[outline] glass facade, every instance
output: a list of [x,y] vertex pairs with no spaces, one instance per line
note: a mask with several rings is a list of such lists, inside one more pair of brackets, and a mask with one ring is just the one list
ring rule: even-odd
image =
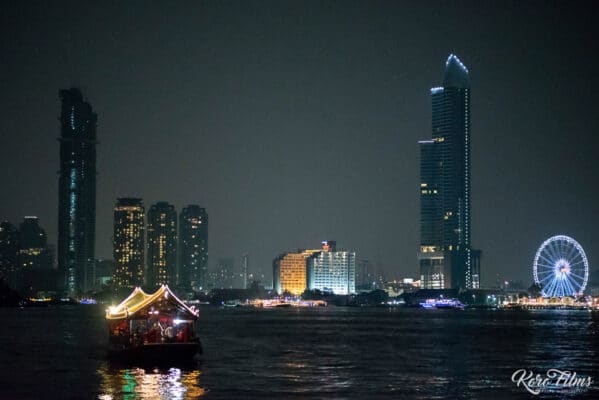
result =
[[93,288],[95,279],[95,258],[96,172],[96,131],[97,117],[90,104],[83,100],[81,92],[75,88],[59,91],[62,106],[60,120],[61,126],[60,149],[58,238],[58,263],[66,278],[66,288],[69,295],[74,296],[79,293],[85,293]]
[[432,114],[432,139],[419,141],[421,157],[420,175],[421,231],[421,244],[419,258],[423,288],[478,288],[480,270],[476,275],[476,283],[473,279],[473,272],[470,230],[470,170],[471,166],[470,115],[470,84],[469,71],[453,53],[447,58],[443,87],[431,88]]

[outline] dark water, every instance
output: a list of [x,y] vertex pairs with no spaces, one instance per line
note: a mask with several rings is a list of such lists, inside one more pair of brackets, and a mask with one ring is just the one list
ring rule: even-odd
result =
[[[370,309],[340,308],[263,310],[203,308],[198,326],[205,352],[196,365],[140,368],[133,365],[114,365],[104,359],[104,347],[107,340],[102,308],[94,306],[68,306],[53,308],[27,309],[0,308],[0,399],[187,399],[199,397],[209,399],[379,399],[452,399],[599,398],[599,313],[572,311],[517,312],[513,311],[443,311],[407,309]],[[565,392],[555,388],[535,397],[511,381],[511,374],[522,367],[543,374],[550,368],[574,371],[597,380],[585,391]]]

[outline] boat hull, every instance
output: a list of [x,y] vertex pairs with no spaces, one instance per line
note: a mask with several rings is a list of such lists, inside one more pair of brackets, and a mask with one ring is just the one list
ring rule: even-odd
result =
[[185,361],[193,361],[197,354],[202,354],[202,348],[201,344],[198,340],[197,342],[177,343],[164,343],[146,344],[139,346],[121,349],[111,349],[108,354],[112,359],[121,360],[132,360],[139,361],[162,362]]

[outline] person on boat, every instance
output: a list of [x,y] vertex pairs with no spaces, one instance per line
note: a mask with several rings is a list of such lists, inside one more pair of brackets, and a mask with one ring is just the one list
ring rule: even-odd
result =
[[168,326],[164,331],[164,336],[166,337],[166,341],[169,342],[173,342],[173,339],[175,335],[173,326]]
[[161,329],[158,322],[155,322],[151,329],[149,331],[147,335],[147,342],[150,343],[156,343],[160,340],[158,340],[159,336],[158,335]]

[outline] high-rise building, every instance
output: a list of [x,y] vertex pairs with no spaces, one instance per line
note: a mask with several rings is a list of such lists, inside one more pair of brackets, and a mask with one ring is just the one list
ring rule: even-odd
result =
[[48,269],[52,268],[52,258],[47,246],[47,238],[45,230],[40,227],[38,218],[34,216],[26,216],[19,227],[19,247],[18,258],[20,268],[29,269]]
[[189,205],[181,211],[179,219],[179,260],[178,283],[183,290],[192,290],[197,291],[206,290],[207,286],[208,250],[208,215],[205,209],[197,205]]
[[273,288],[278,294],[289,293],[293,295],[301,295],[306,289],[332,292],[336,294],[346,294],[355,293],[356,287],[356,257],[355,252],[337,251],[335,241],[322,241],[320,249],[299,250],[294,253],[283,253],[273,261]]
[[147,265],[147,285],[153,288],[165,284],[172,286],[176,285],[177,263],[177,214],[174,206],[166,202],[159,202],[151,206],[147,216],[148,220],[147,237],[148,242]]
[[[456,55],[451,54],[446,61],[443,86],[431,88],[432,108],[432,139],[420,141],[421,166],[420,170],[421,232],[421,243],[419,257],[422,284],[424,288],[477,288],[480,271],[473,275],[473,258],[470,233],[470,190],[471,147],[470,132],[470,84],[469,71]],[[480,260],[480,252],[476,252],[478,260]],[[478,268],[480,261],[475,261]]]
[[119,198],[114,208],[114,226],[113,251],[115,266],[115,271],[113,281],[114,288],[130,288],[143,285],[144,281],[144,210],[141,198]]
[[19,236],[18,231],[14,225],[7,221],[0,222],[0,278],[4,280],[6,284],[15,289],[17,285],[17,258],[19,246],[18,242]]
[[322,250],[307,259],[307,287],[311,290],[318,290],[332,292],[339,295],[345,295],[355,293],[356,289],[356,252],[342,251],[336,251],[336,242],[332,241],[322,241]]
[[19,226],[19,248],[17,256],[17,282],[16,289],[25,294],[32,294],[42,289],[55,289],[55,282],[49,282],[53,277],[53,255],[47,245],[47,238],[45,230],[40,227],[38,218],[34,216],[26,216],[23,221]]
[[279,294],[289,293],[293,295],[301,295],[308,287],[307,275],[308,263],[308,259],[322,250],[304,250],[300,249],[295,253],[283,253],[273,261],[273,289]]
[[242,276],[242,281],[243,285],[242,288],[247,290],[248,286],[248,276],[249,260],[249,256],[248,254],[244,254],[242,258],[242,272],[241,270]]
[[75,88],[60,90],[59,95],[62,103],[60,121],[61,125],[60,148],[58,239],[58,261],[59,267],[66,277],[66,287],[69,295],[88,291],[93,287],[94,281],[95,220],[96,210],[96,130],[97,116],[88,102],[84,101],[81,92]]

